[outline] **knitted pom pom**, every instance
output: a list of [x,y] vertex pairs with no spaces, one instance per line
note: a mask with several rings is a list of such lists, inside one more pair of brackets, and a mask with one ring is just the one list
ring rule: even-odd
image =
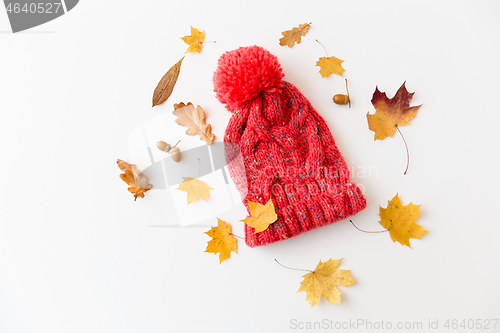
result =
[[228,110],[234,112],[236,108],[246,101],[250,100],[262,91],[269,92],[280,92],[283,84],[281,79],[284,75],[276,56],[272,55],[270,52],[259,46],[249,46],[226,52],[219,58],[217,70],[215,71],[213,79],[214,83],[214,92],[221,103],[225,103]]

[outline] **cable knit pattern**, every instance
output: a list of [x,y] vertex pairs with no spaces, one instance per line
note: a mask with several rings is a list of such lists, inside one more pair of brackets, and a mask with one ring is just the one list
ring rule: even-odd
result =
[[[278,219],[265,231],[255,234],[252,227],[245,225],[245,238],[247,245],[253,247],[286,239],[355,214],[366,207],[366,201],[358,187],[350,182],[348,169],[324,120],[295,86],[281,79],[282,75],[281,68],[276,58],[263,48],[256,46],[251,46],[227,52],[222,56],[214,76],[214,89],[218,98],[233,114],[228,124],[224,137],[224,142],[236,144],[240,149],[243,157],[245,170],[236,170],[238,166],[229,164],[228,169],[236,185],[245,183],[248,187],[245,191],[239,187],[240,192],[247,193],[242,202],[247,206],[247,200],[264,204],[271,198],[275,206]],[[236,178],[242,174],[246,174],[246,183]],[[251,70],[250,64],[260,70]],[[241,59],[246,59],[242,68]],[[226,151],[226,155],[235,153]],[[241,85],[245,87],[234,90]]]

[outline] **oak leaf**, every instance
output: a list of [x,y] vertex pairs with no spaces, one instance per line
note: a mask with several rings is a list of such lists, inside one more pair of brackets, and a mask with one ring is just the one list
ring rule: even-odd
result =
[[411,248],[409,241],[410,238],[420,239],[420,237],[424,234],[428,232],[419,225],[415,223],[415,219],[420,215],[420,205],[415,205],[411,203],[405,206],[402,206],[397,193],[388,203],[387,209],[380,207],[380,211],[379,215],[381,219],[379,222],[384,228],[388,229],[391,238],[393,242],[398,241],[400,244],[405,245]]
[[200,32],[198,29],[194,28],[191,25],[191,36],[185,36],[181,38],[185,43],[189,45],[189,46],[185,53],[193,52],[197,52],[200,53],[203,47],[203,41],[204,43],[205,36],[204,32]]
[[280,43],[279,43],[281,46],[288,45],[288,47],[292,47],[296,42],[297,44],[301,42],[301,36],[305,36],[308,31],[310,24],[304,23],[306,24],[300,24],[299,27],[295,27],[291,30],[284,31],[281,33],[284,37],[280,38]]
[[330,304],[341,304],[341,293],[337,286],[341,286],[348,287],[356,283],[355,282],[349,273],[351,271],[338,269],[338,267],[342,259],[335,260],[331,259],[324,263],[319,262],[314,271],[303,276],[304,280],[302,281],[298,291],[306,291],[306,299],[311,305],[313,308],[320,300],[322,294]]
[[246,218],[242,221],[255,229],[254,233],[258,233],[263,231],[267,229],[269,225],[276,221],[278,217],[275,211],[274,204],[270,198],[267,203],[263,205],[259,203],[248,200],[248,205],[251,216]]
[[209,192],[212,188],[203,181],[195,178],[189,177],[182,177],[183,181],[177,189],[183,191],[187,192],[187,203],[188,205],[198,199],[201,199],[208,202]]
[[408,124],[411,119],[415,117],[417,112],[422,105],[409,107],[410,101],[415,93],[408,93],[404,82],[392,99],[388,98],[385,92],[380,92],[377,86],[371,101],[376,111],[374,114],[367,113],[367,118],[369,129],[375,132],[374,140],[382,140],[387,137],[392,137],[398,126],[402,126]]
[[324,77],[328,77],[331,73],[336,74],[342,77],[342,72],[343,74],[344,70],[340,64],[344,61],[332,56],[330,57],[322,57],[317,61],[316,66],[320,66],[320,71],[319,71],[323,78]]
[[191,135],[199,135],[200,139],[204,141],[209,145],[212,143],[216,136],[211,132],[211,125],[209,124],[207,125],[205,121],[205,114],[201,106],[194,107],[194,105],[189,101],[188,104],[180,103],[174,105],[174,110],[172,113],[178,118],[174,121],[179,125],[187,127],[186,134]]
[[184,57],[183,57],[167,71],[167,73],[162,77],[154,91],[152,101],[152,105],[153,107],[157,105],[161,104],[168,99],[172,92],[177,80]]
[[205,252],[212,253],[219,253],[219,257],[220,263],[229,258],[231,251],[237,254],[237,243],[236,239],[231,232],[231,228],[229,224],[217,218],[218,222],[218,227],[213,227],[205,233],[213,239],[208,242]]
[[128,163],[122,160],[118,159],[117,161],[118,167],[125,173],[120,174],[120,178],[129,185],[128,191],[134,194],[134,201],[139,197],[144,198],[144,193],[152,188],[151,184],[147,183],[148,179],[143,173],[139,171],[136,165]]

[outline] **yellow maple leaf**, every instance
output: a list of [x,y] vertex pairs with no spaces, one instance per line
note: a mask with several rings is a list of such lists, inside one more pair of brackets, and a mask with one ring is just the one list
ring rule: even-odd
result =
[[212,227],[209,231],[205,232],[208,236],[214,238],[208,242],[205,252],[212,253],[219,253],[219,259],[221,264],[225,260],[229,258],[231,251],[237,253],[237,243],[236,239],[231,232],[231,228],[229,224],[217,218],[218,222],[218,227]]
[[288,47],[292,47],[296,42],[297,44],[301,42],[301,36],[305,36],[308,31],[310,24],[304,23],[306,24],[300,24],[299,27],[295,27],[291,30],[283,31],[282,33],[283,37],[279,39],[281,46],[288,45]]
[[121,171],[125,173],[120,174],[120,178],[129,185],[128,191],[134,194],[134,201],[139,197],[144,198],[144,193],[151,189],[152,185],[148,183],[148,178],[140,171],[136,165],[128,163],[122,160],[118,159],[117,164]]
[[371,114],[367,113],[367,118],[369,129],[375,132],[374,140],[382,140],[387,137],[392,137],[395,132],[397,127],[408,124],[411,119],[414,118],[421,105],[410,107],[409,104],[414,94],[408,92],[404,82],[393,98],[389,99],[385,92],[380,92],[377,86],[372,98],[372,103],[376,111],[375,114]]
[[185,36],[181,38],[185,43],[189,45],[189,46],[185,53],[193,52],[197,52],[200,53],[203,47],[203,44],[205,37],[204,31],[200,32],[198,29],[194,28],[191,25],[191,36]]
[[335,260],[331,259],[324,263],[319,262],[314,271],[303,276],[304,280],[302,281],[298,291],[306,291],[306,299],[311,305],[313,308],[320,300],[322,294],[330,304],[341,304],[341,293],[337,286],[349,287],[355,283],[348,270],[337,269],[342,259]]
[[209,192],[212,188],[203,181],[195,178],[189,177],[182,177],[183,181],[177,189],[183,191],[187,192],[187,203],[188,205],[198,199],[198,198],[208,202]]
[[381,219],[379,222],[384,228],[388,229],[391,238],[393,242],[398,241],[401,245],[406,245],[411,248],[409,241],[410,238],[420,239],[423,234],[427,233],[427,231],[419,225],[415,223],[415,219],[420,215],[420,205],[415,205],[411,203],[405,206],[402,206],[397,193],[388,203],[387,209],[380,207],[380,211],[379,215]]
[[269,225],[276,221],[278,217],[276,216],[274,204],[270,198],[267,203],[263,205],[259,203],[248,200],[248,205],[251,216],[246,218],[242,221],[255,229],[254,233],[258,233],[263,231],[267,229]]
[[344,70],[340,64],[344,61],[332,56],[330,57],[322,57],[317,61],[316,66],[320,66],[320,71],[319,71],[322,76],[323,77],[327,77],[331,74],[333,73],[338,75],[342,77],[342,72],[343,74]]

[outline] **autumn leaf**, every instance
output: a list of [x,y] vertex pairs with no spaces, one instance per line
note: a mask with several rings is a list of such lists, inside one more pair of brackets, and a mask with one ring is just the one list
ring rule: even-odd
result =
[[372,98],[372,103],[376,110],[375,114],[366,113],[369,129],[375,132],[374,140],[382,140],[389,136],[392,137],[397,128],[402,137],[406,148],[407,156],[407,164],[404,174],[406,174],[409,166],[409,152],[408,147],[399,127],[408,124],[410,120],[414,118],[421,105],[410,107],[409,104],[414,94],[407,91],[405,81],[398,90],[393,98],[389,99],[386,94],[379,91],[377,86]]
[[185,53],[193,52],[197,52],[200,53],[203,47],[203,43],[205,38],[205,36],[204,32],[200,32],[198,29],[194,28],[191,25],[191,36],[185,36],[181,38],[185,43],[189,45],[188,49]]
[[301,36],[305,36],[308,31],[310,24],[304,23],[306,24],[300,24],[299,27],[295,27],[291,30],[288,30],[281,33],[284,37],[280,38],[280,43],[279,43],[281,46],[288,45],[288,47],[292,47],[296,42],[297,44],[301,42]]
[[229,224],[217,218],[218,222],[218,227],[212,227],[209,231],[205,232],[208,236],[214,238],[208,242],[205,252],[212,253],[219,253],[219,257],[220,263],[229,258],[231,251],[237,254],[237,243],[236,239],[231,232],[231,228]]
[[152,104],[153,102],[153,107],[157,105],[161,104],[168,99],[172,92],[177,80],[184,57],[183,57],[174,65],[168,70],[166,74],[162,77],[154,91],[153,95]]
[[118,167],[125,173],[120,174],[120,178],[129,185],[128,191],[134,194],[134,201],[139,197],[144,198],[144,193],[152,188],[151,184],[147,183],[148,179],[143,173],[139,171],[136,165],[128,163],[122,160],[118,159],[117,161]]
[[324,263],[319,262],[314,271],[303,276],[304,279],[301,283],[298,291],[306,291],[306,299],[311,305],[312,308],[319,302],[322,295],[326,298],[329,304],[341,304],[341,293],[337,286],[349,287],[355,283],[348,270],[337,269],[342,259],[336,260],[331,259]]
[[177,116],[176,123],[182,126],[187,127],[186,134],[191,135],[199,135],[201,140],[205,141],[209,146],[215,138],[215,135],[211,131],[211,125],[209,124],[207,125],[205,121],[205,114],[203,110],[200,106],[194,107],[192,103],[189,102],[187,105],[183,103],[174,104],[174,110],[172,113]]
[[271,224],[277,220],[277,216],[274,205],[270,198],[267,203],[263,205],[259,203],[248,200],[248,205],[251,216],[246,218],[242,221],[255,229],[254,233],[258,233],[266,230],[269,226]]
[[328,77],[331,73],[336,74],[342,77],[342,72],[343,74],[344,70],[340,64],[344,61],[332,56],[330,57],[322,57],[317,61],[316,66],[320,66],[320,71],[319,71],[323,78],[324,77]]
[[183,191],[187,192],[187,203],[188,205],[198,199],[201,199],[208,202],[209,192],[212,188],[203,181],[195,178],[189,177],[182,177],[183,181],[177,189]]
[[415,205],[411,203],[405,206],[402,206],[397,193],[388,203],[387,209],[380,207],[380,211],[379,215],[381,219],[379,222],[383,227],[389,230],[390,237],[394,242],[397,241],[402,245],[406,245],[411,248],[409,241],[410,238],[420,239],[423,234],[428,233],[421,226],[415,223],[415,219],[420,215],[420,205]]
[[405,86],[404,82],[393,98],[389,99],[385,92],[380,92],[377,86],[371,101],[376,110],[375,114],[371,114],[367,113],[367,118],[369,129],[375,132],[374,140],[382,140],[387,137],[392,137],[398,126],[402,126],[408,124],[411,119],[414,118],[421,105],[410,107],[409,104],[414,94],[408,92]]

